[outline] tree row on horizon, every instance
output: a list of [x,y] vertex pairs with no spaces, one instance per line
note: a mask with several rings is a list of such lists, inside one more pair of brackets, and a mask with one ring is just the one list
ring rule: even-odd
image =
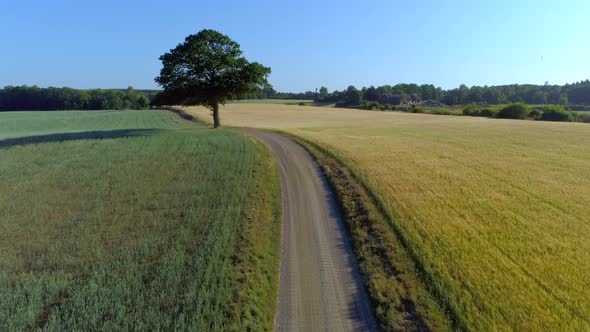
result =
[[145,109],[150,107],[150,99],[146,93],[136,90],[131,87],[124,90],[118,89],[103,89],[83,90],[68,88],[58,88],[54,87],[42,88],[35,86],[7,86],[0,90],[0,111],[37,110],[111,110],[134,109]]
[[352,85],[341,91],[336,90],[331,92],[326,87],[322,87],[318,90],[299,93],[278,92],[272,88],[267,88],[254,93],[244,95],[242,99],[290,99],[313,100],[318,102],[337,103],[353,105],[362,101],[372,101],[387,104],[396,104],[394,97],[400,98],[398,103],[412,102],[416,100],[438,102],[448,105],[463,105],[473,103],[494,105],[515,102],[523,102],[531,104],[590,105],[590,79],[571,84],[559,85],[551,85],[547,83],[543,85],[523,84],[517,84],[493,86],[475,86],[469,87],[463,84],[454,89],[446,90],[431,84],[402,84],[364,87],[359,89]]

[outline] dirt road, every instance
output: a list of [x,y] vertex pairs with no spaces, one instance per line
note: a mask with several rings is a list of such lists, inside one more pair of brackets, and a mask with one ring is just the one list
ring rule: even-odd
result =
[[167,108],[169,109],[164,109],[160,110],[160,112],[164,112],[171,116],[175,121],[186,125],[190,127],[202,127],[202,125],[194,120],[193,118],[184,114],[177,110],[172,108]]
[[270,148],[276,159],[280,175],[283,208],[282,245],[278,310],[275,324],[278,331],[372,331],[376,329],[367,297],[362,286],[350,244],[332,192],[318,165],[304,149],[287,137],[274,133],[245,129],[244,132],[260,140]]

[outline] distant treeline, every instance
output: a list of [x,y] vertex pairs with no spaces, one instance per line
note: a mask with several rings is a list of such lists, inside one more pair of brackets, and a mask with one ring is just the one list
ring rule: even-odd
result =
[[363,101],[394,105],[427,101],[452,105],[464,105],[473,103],[493,105],[520,102],[531,104],[590,105],[590,80],[560,86],[547,84],[543,85],[518,84],[497,86],[475,86],[469,87],[462,85],[456,89],[446,90],[430,84],[404,84],[364,87],[360,89],[350,85],[346,90],[330,92],[325,86],[315,92],[309,91],[302,93],[281,93],[269,88],[246,96],[243,98],[254,99],[312,99],[318,102],[338,103],[343,106],[350,105],[360,105]]
[[[590,110],[590,79],[576,83],[563,85],[542,85],[518,84],[498,86],[477,86],[469,87],[462,85],[456,89],[444,90],[431,84],[402,84],[365,87],[358,89],[352,85],[341,91],[329,91],[325,86],[314,92],[310,91],[299,93],[278,92],[271,87],[245,95],[240,99],[277,99],[312,100],[322,103],[334,103],[340,106],[364,106],[373,102],[385,105],[414,104],[427,101],[431,104],[462,105],[472,104],[489,105],[497,105],[518,102],[536,105],[552,104],[567,105],[572,109]],[[60,110],[143,109],[150,107],[150,103],[154,103],[159,90],[136,90],[131,87],[127,89],[107,89],[81,90],[69,88],[40,88],[36,86],[8,86],[0,90],[0,111],[15,110]]]
[[282,92],[278,92],[271,87],[260,90],[257,92],[253,92],[242,96],[238,99],[278,99],[301,100],[312,100],[316,99],[318,95],[316,92],[308,91],[301,93]]
[[36,86],[8,86],[0,90],[0,111],[23,110],[110,110],[133,109],[145,109],[150,107],[150,100],[146,93],[136,90],[131,87],[123,90],[111,89],[80,90],[69,88],[57,88],[53,87],[45,88],[40,88]]

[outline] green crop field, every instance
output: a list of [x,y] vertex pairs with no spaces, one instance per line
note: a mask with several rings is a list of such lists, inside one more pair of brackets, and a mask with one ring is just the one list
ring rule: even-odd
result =
[[[391,230],[401,237],[431,290],[451,315],[458,327],[473,330],[590,330],[590,125],[581,123],[556,123],[354,110],[297,106],[238,104],[227,106],[222,115],[224,124],[278,129],[313,142],[343,161],[370,190],[388,214]],[[386,290],[396,293],[393,282],[388,282],[376,296],[376,301],[392,301]],[[189,113],[206,120],[211,117],[200,108],[190,108]],[[377,272],[368,271],[370,279]]]
[[278,184],[272,160],[262,146],[231,131],[193,128],[176,121],[168,113],[152,111],[98,111],[94,112],[0,112],[0,289],[0,330],[160,330],[188,329],[200,331],[236,329],[268,329],[272,326],[280,235]]

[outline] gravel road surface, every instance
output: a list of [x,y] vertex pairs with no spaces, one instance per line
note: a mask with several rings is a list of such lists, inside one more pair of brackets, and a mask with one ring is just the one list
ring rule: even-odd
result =
[[268,146],[276,159],[280,176],[283,214],[280,283],[277,315],[275,324],[277,331],[375,331],[376,327],[367,296],[362,285],[347,234],[333,193],[319,167],[306,150],[287,137],[274,133],[249,129],[241,129],[240,131],[256,138]]

